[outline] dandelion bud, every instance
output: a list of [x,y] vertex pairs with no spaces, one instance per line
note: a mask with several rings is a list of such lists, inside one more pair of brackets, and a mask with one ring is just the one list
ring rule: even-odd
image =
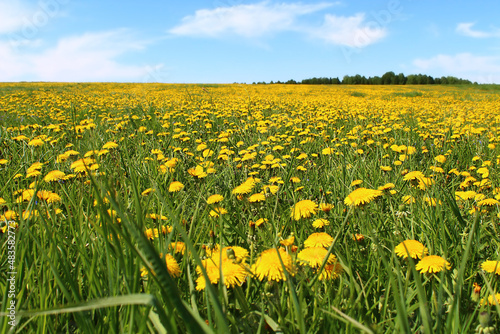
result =
[[353,235],[353,240],[359,242],[363,242],[365,238],[364,235],[357,233]]
[[215,234],[213,230],[210,230],[209,234],[210,240],[210,248],[214,248],[216,244],[215,238]]
[[474,281],[473,286],[474,286],[473,291],[471,297],[471,298],[474,302],[478,302],[479,300],[481,287],[476,283]]
[[346,300],[347,299],[350,297],[350,289],[348,287],[344,287],[343,292],[343,296]]
[[228,248],[227,247],[226,252],[228,259],[233,260],[237,259],[236,258],[234,250],[232,248]]
[[483,328],[487,328],[490,322],[490,316],[488,312],[484,311],[479,314],[479,322],[481,327]]
[[252,243],[254,242],[255,238],[255,224],[252,220],[249,225],[249,230],[247,238],[247,242],[251,244]]
[[265,284],[264,288],[265,292],[269,297],[270,294],[270,296],[274,295],[272,293],[274,289],[273,290],[274,284],[273,286],[273,281],[269,281]]

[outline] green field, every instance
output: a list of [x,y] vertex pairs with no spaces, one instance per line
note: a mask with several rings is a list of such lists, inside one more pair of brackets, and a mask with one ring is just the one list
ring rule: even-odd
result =
[[496,86],[388,86],[224,85],[3,83],[0,88],[0,332],[33,333],[385,333],[491,333],[499,327],[500,223],[500,92]]

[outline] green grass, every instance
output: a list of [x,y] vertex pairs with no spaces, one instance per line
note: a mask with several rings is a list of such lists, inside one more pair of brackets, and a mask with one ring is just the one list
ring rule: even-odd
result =
[[365,97],[366,95],[366,93],[354,91],[350,93],[351,96],[356,97]]
[[402,92],[394,93],[391,95],[398,97],[419,97],[423,96],[423,93],[419,91],[410,91],[408,92]]

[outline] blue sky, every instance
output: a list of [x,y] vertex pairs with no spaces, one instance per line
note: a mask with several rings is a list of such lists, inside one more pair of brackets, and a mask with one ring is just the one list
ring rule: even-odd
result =
[[423,73],[437,77],[450,75],[484,83],[500,83],[500,2],[496,0],[469,1],[451,0],[432,1],[428,0],[304,1],[196,0],[133,1],[89,0],[0,0],[0,81],[101,81],[189,83],[220,83],[299,80],[316,76],[337,77],[359,74],[367,76],[381,75],[388,71],[407,74]]

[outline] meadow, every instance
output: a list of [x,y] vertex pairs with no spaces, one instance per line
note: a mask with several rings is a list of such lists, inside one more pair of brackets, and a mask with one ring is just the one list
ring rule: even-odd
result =
[[500,89],[483,86],[207,85],[88,83],[0,83],[0,332],[25,333],[413,333],[492,333],[500,327],[500,312],[500,224]]

